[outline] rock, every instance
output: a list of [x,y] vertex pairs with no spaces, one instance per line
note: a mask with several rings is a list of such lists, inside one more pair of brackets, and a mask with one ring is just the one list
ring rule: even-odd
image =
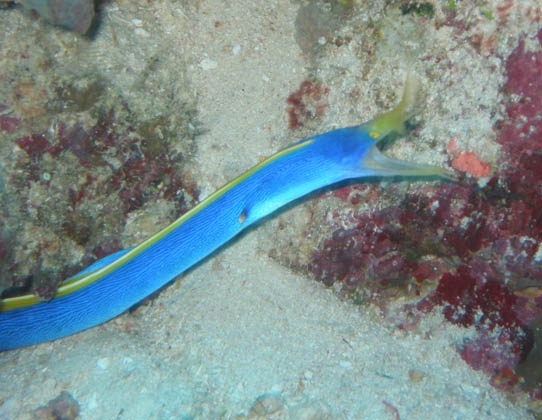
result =
[[87,33],[92,23],[94,16],[94,0],[23,0],[22,5],[24,9],[33,10],[41,16],[45,20],[55,25],[61,26],[74,32],[81,34]]

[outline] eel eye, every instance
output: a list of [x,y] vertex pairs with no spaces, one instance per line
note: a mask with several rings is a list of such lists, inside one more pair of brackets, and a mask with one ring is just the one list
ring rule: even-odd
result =
[[377,131],[373,131],[375,130],[371,131],[370,130],[369,136],[373,139],[375,140],[379,138],[380,137],[380,133]]

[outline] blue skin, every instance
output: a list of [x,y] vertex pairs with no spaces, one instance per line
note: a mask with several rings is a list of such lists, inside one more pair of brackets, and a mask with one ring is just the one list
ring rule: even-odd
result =
[[347,179],[391,175],[442,175],[439,168],[415,165],[386,158],[376,150],[375,135],[368,124],[332,131],[295,144],[271,157],[231,182],[204,201],[172,225],[140,246],[113,254],[97,262],[74,277],[78,278],[97,272],[97,278],[83,287],[47,302],[39,302],[20,308],[3,310],[0,301],[0,351],[32,345],[64,337],[103,323],[119,315],[171,281],[247,228],[287,204],[313,191]]

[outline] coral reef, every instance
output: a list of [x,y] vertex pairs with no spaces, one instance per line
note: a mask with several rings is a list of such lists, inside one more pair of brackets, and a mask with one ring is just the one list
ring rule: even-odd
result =
[[[399,205],[367,212],[349,213],[347,227],[341,227],[345,216],[335,220],[337,228],[312,256],[308,269],[318,279],[329,285],[340,281],[345,294],[357,299],[376,302],[385,310],[389,296],[408,295],[419,302],[413,307],[404,307],[410,317],[441,307],[447,320],[458,325],[475,327],[478,336],[460,346],[460,354],[471,366],[489,373],[495,386],[512,389],[521,381],[514,372],[532,348],[534,338],[531,324],[542,316],[542,297],[539,292],[542,285],[542,167],[542,119],[540,115],[542,82],[538,74],[542,61],[542,30],[534,38],[538,45],[538,51],[525,51],[525,40],[521,41],[506,63],[507,82],[504,87],[506,116],[495,128],[503,153],[496,172],[482,188],[465,180],[459,183],[419,188],[417,192],[407,194]],[[376,186],[346,187],[334,194],[352,204],[369,198]],[[455,160],[455,167],[477,176],[489,176],[489,168],[470,162],[464,166]]]
[[[145,80],[161,86],[165,90],[179,92],[164,99],[156,95],[133,94],[134,79],[123,76],[124,85],[111,79],[121,73],[101,65],[101,50],[85,39],[66,32],[48,31],[41,25],[36,25],[26,32],[7,31],[0,77],[0,206],[2,217],[0,224],[0,289],[11,296],[28,289],[46,300],[53,296],[58,283],[94,261],[123,247],[132,246],[167,224],[193,204],[198,194],[185,166],[193,148],[193,133],[189,122],[194,114],[188,89],[184,88],[185,80],[178,76],[173,84],[160,83],[160,65]],[[158,108],[152,101],[159,101],[164,105]],[[134,78],[141,78],[141,72],[134,72]]]
[[[15,253],[22,253],[26,256],[24,264],[11,266],[14,283],[26,282],[25,278],[39,272],[44,273],[39,278],[33,275],[33,286],[42,297],[48,298],[53,296],[57,283],[87,264],[119,249],[123,245],[118,238],[130,214],[157,200],[176,203],[169,217],[181,213],[192,205],[196,192],[182,169],[182,156],[170,152],[168,143],[156,140],[149,136],[143,139],[133,130],[117,120],[114,113],[110,112],[100,117],[95,124],[87,128],[79,121],[72,123],[58,122],[55,132],[45,134],[37,133],[17,138],[15,142],[20,148],[13,163],[14,174],[7,183],[19,193],[6,210],[13,215],[18,209],[29,205],[26,211],[38,231],[42,232],[43,243],[32,250],[27,248],[28,244],[15,246]],[[61,250],[62,245],[53,245],[54,241],[62,242],[62,238],[84,254],[75,266],[70,259],[74,256],[69,251],[66,255]],[[40,269],[36,269],[35,264],[41,265]],[[45,227],[49,234],[41,231]],[[20,229],[12,226],[15,232]],[[49,199],[42,200],[43,195]]]
[[[347,211],[333,206],[324,219],[311,209],[297,209],[316,226],[332,226],[333,233],[318,244],[306,266],[315,277],[329,285],[341,284],[343,294],[361,303],[374,302],[386,313],[391,297],[407,297],[413,304],[403,307],[399,326],[410,329],[428,311],[442,310],[447,321],[476,330],[476,335],[460,345],[459,352],[468,363],[491,374],[494,385],[511,390],[524,379],[535,398],[542,396],[539,370],[520,368],[541,362],[532,344],[542,342],[540,325],[542,268],[541,231],[542,206],[540,80],[542,31],[524,40],[509,57],[508,43],[530,27],[518,20],[541,21],[535,6],[504,0],[499,7],[448,1],[449,8],[437,2],[368,2],[367,13],[358,13],[358,4],[342,1],[302,3],[296,22],[296,40],[312,66],[288,101],[288,129],[311,128],[318,133],[333,125],[353,124],[393,105],[404,67],[411,66],[437,93],[429,92],[425,126],[436,120],[434,131],[415,131],[423,141],[403,143],[402,155],[438,164],[449,157],[450,165],[476,178],[491,178],[470,183],[468,177],[457,184],[403,186],[371,184],[344,188],[327,195],[333,205],[342,200]],[[166,43],[161,35],[176,28],[184,13],[171,11],[168,25],[140,20],[141,3],[121,2],[110,10],[113,22],[91,46],[57,31],[51,39],[32,27],[28,34],[6,31],[6,43],[12,49],[3,54],[0,89],[1,164],[0,274],[4,285],[30,285],[42,298],[50,298],[58,282],[87,264],[122,247],[134,244],[144,232],[162,226],[192,203],[198,194],[181,160],[190,156],[191,133],[179,119],[191,112],[182,93],[192,90],[183,82],[183,60],[168,52],[184,43]],[[501,57],[508,57],[504,89],[506,117],[489,136],[485,128],[493,123],[488,109],[496,105],[492,87],[500,82],[480,83],[482,77],[500,78]],[[307,251],[319,237],[308,232],[302,239]],[[457,136],[456,149],[445,155],[447,142]],[[503,153],[499,161],[491,150],[496,140]],[[280,222],[290,241],[296,240],[287,223]],[[140,221],[146,215],[155,222],[149,229]],[[174,67],[177,84],[167,83]],[[54,62],[60,56],[65,63],[63,69]],[[474,57],[485,57],[482,65]]]

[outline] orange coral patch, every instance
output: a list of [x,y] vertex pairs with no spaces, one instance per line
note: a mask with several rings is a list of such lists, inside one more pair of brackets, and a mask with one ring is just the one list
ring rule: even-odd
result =
[[475,177],[480,178],[489,176],[490,172],[490,165],[480,160],[475,153],[471,152],[461,152],[453,159],[451,164],[455,169],[466,172]]

